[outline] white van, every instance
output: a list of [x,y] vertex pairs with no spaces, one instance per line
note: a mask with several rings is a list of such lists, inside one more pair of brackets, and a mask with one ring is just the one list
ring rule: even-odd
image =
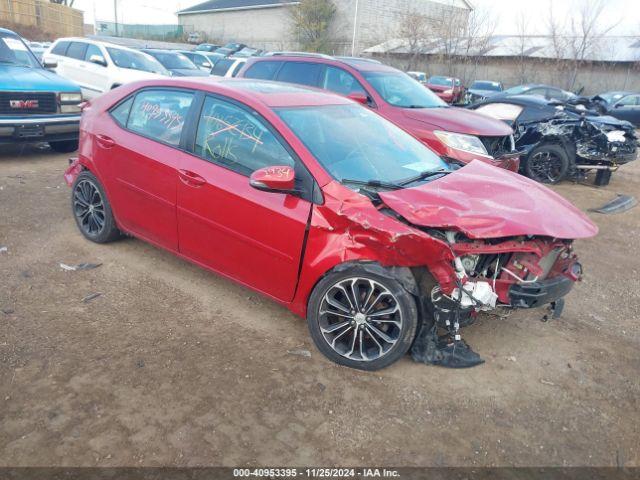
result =
[[55,41],[43,56],[44,60],[50,63],[56,63],[55,72],[61,76],[73,81],[81,87],[84,97],[91,99],[109,90],[126,83],[138,80],[152,79],[161,76],[170,76],[169,72],[153,57],[137,50],[132,49],[109,43],[82,38],[62,38]]

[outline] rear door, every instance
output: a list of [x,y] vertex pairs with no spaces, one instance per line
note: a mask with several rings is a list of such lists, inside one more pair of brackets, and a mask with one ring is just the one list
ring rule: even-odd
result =
[[176,210],[176,190],[178,175],[178,167],[183,157],[183,128],[192,104],[194,93],[186,90],[159,88],[150,88],[139,91],[111,110],[114,122],[104,122],[105,126],[96,136],[94,158],[98,159],[98,167],[105,172],[100,176],[107,179],[107,189],[118,223],[126,230],[151,242],[172,250],[178,250]]
[[278,72],[276,79],[277,81],[303,85],[315,87],[319,86],[324,73],[325,65],[320,63],[287,61]]
[[77,83],[82,87],[85,76],[84,67],[84,59],[87,48],[87,43],[83,42],[73,41],[67,49],[65,63],[65,76]]
[[[311,210],[312,179],[288,146],[266,120],[245,106],[224,98],[206,95],[191,148],[195,155],[183,157],[178,185],[178,224],[180,252],[197,262],[282,301],[290,301],[294,295],[307,224]],[[249,185],[249,175],[261,167],[287,165],[295,167],[300,195],[259,191]]]

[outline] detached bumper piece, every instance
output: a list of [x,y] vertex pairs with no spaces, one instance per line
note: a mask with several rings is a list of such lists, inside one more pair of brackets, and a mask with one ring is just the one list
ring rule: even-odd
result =
[[439,337],[435,326],[429,329],[422,326],[411,348],[411,355],[414,361],[421,363],[444,367],[445,368],[470,368],[484,363],[484,360],[475,352],[471,348],[468,344],[462,340],[453,340],[450,335],[444,335]]
[[574,282],[569,278],[561,275],[554,278],[541,281],[524,284],[513,285],[509,291],[509,295],[512,307],[521,308],[536,308],[559,300],[571,291]]

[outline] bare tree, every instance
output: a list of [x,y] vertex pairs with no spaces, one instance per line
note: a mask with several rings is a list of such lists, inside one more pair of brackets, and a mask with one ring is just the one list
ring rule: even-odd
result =
[[406,70],[414,70],[417,66],[419,57],[424,51],[424,46],[429,29],[429,18],[425,15],[420,13],[416,10],[403,13],[399,19],[397,36],[405,41],[408,48],[409,60]]
[[528,52],[531,47],[529,43],[529,39],[528,22],[525,14],[522,10],[518,15],[515,22],[516,32],[514,44],[512,46],[512,52],[517,58],[517,63],[516,74],[517,78],[516,82],[520,84],[529,83]]
[[469,14],[466,26],[466,31],[460,43],[460,48],[457,54],[462,64],[459,75],[464,85],[472,80],[477,79],[478,68],[485,55],[490,49],[492,39],[498,23],[498,18],[495,13],[486,9],[476,8]]
[[332,0],[301,0],[299,4],[290,8],[290,12],[293,34],[303,50],[314,52],[330,52],[332,49],[332,40],[330,32],[330,28],[336,14],[336,6]]
[[619,21],[608,25],[603,25],[602,17],[607,5],[606,0],[577,0],[575,11],[568,22],[560,22],[551,4],[547,24],[547,32],[550,39],[555,71],[560,74],[563,80],[563,86],[568,89],[575,89],[580,68],[587,60],[598,54],[602,46],[604,37],[619,24]]

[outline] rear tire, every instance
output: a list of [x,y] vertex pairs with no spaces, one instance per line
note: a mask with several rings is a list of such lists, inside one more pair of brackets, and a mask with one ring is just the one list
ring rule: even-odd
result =
[[565,149],[560,145],[548,143],[539,146],[533,149],[525,159],[523,168],[526,176],[541,183],[550,184],[555,184],[561,181],[566,177],[570,164],[569,157]]
[[78,140],[68,140],[66,141],[60,141],[48,142],[52,150],[59,153],[70,153],[76,151],[78,148]]
[[97,178],[90,171],[86,170],[79,174],[72,186],[71,207],[77,226],[85,238],[96,243],[107,243],[116,240],[122,236],[117,226],[106,194]]
[[338,364],[361,370],[372,371],[381,369],[395,362],[407,353],[416,335],[419,321],[418,310],[413,296],[403,288],[401,284],[393,278],[375,274],[361,266],[356,265],[343,271],[330,273],[318,282],[309,299],[307,320],[311,336],[317,348],[329,359]]

